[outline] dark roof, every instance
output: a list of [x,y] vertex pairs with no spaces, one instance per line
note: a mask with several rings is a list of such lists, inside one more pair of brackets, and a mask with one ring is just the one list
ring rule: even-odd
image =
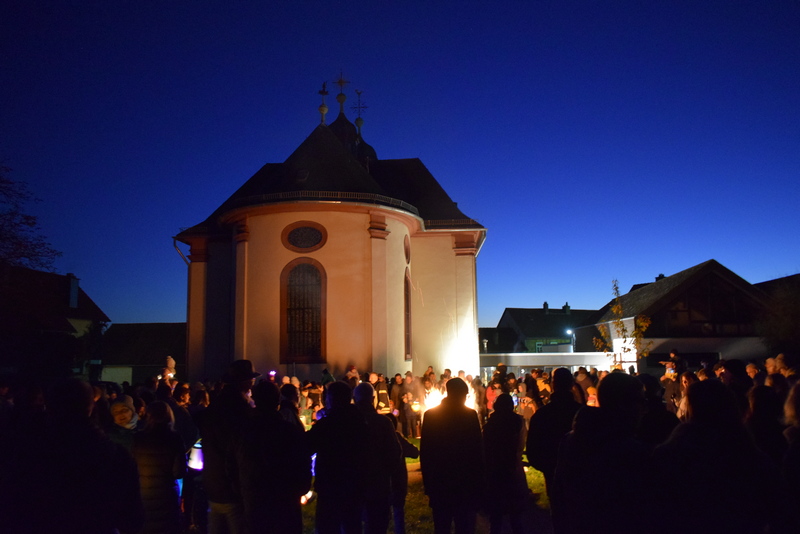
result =
[[[79,286],[79,280],[72,275],[63,275],[20,267],[0,267],[0,328],[7,331],[14,331],[20,329],[32,329],[41,331],[75,333],[74,328],[68,320],[87,320],[105,324],[111,320],[105,314]],[[77,290],[77,305],[73,308],[70,304],[71,291],[74,286]]]
[[597,314],[597,310],[585,310],[569,309],[569,313],[563,308],[506,308],[498,324],[498,328],[505,327],[511,327],[528,339],[537,338],[564,338],[568,329],[574,330],[581,326],[592,324],[592,320]]
[[800,287],[800,273],[755,284],[753,285],[773,297],[776,293],[789,291],[796,292]]
[[427,221],[437,221],[436,226],[482,228],[480,224],[465,216],[418,159],[377,160],[374,149],[365,143],[345,116],[341,114],[331,126],[319,125],[283,163],[267,163],[257,172],[202,223],[181,232],[177,237],[182,238],[197,234],[212,235],[223,231],[219,224],[219,217],[232,209],[281,202],[303,200],[334,200],[340,202],[361,202],[392,206],[412,213]]
[[[620,297],[621,302],[625,317],[632,317],[640,315],[652,315],[663,306],[675,298],[677,293],[692,285],[696,281],[713,272],[742,289],[758,300],[763,300],[764,294],[749,283],[716,261],[712,259],[651,283],[634,286],[638,288]],[[596,322],[601,323],[615,320],[614,315],[611,310],[614,300],[612,300],[601,309],[601,314]]]
[[480,224],[468,218],[458,207],[424,165],[417,157],[409,159],[380,160],[370,164],[370,172],[379,184],[387,191],[389,196],[400,199],[416,207],[419,211],[420,217],[436,225],[435,221],[441,221],[447,226],[460,226],[476,228],[483,228]]
[[165,365],[167,356],[171,356],[179,363],[185,363],[186,343],[186,323],[116,323],[111,325],[103,335],[99,352],[103,365]]

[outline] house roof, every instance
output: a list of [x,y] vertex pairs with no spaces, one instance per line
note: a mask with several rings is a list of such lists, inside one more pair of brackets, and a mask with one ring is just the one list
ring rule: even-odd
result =
[[283,163],[268,163],[257,172],[202,223],[178,233],[178,239],[196,235],[211,235],[224,232],[218,221],[222,215],[234,209],[281,202],[302,200],[313,201],[360,202],[391,206],[408,211],[439,227],[483,228],[480,224],[464,215],[421,162],[417,159],[378,160],[374,150],[365,142],[341,112],[335,122],[329,126],[319,124],[312,132]]
[[592,324],[592,320],[597,314],[597,310],[579,310],[564,308],[506,308],[498,324],[498,328],[503,327],[509,327],[513,328],[527,339],[538,338],[563,338],[567,336],[566,331],[570,329],[574,330],[581,326]]
[[762,282],[753,285],[772,297],[779,292],[793,291],[795,292],[800,290],[800,273],[792,275]]
[[165,365],[167,356],[171,356],[179,363],[183,363],[185,359],[186,347],[186,323],[115,323],[110,326],[103,335],[99,352],[103,365]]
[[[63,275],[20,267],[2,266],[0,270],[0,328],[10,332],[22,329],[52,332],[77,333],[69,320],[87,320],[105,324],[110,320],[79,285],[79,280],[71,274]],[[71,294],[72,290],[77,290],[77,299],[72,307]]]
[[[667,277],[662,278],[652,283],[635,285],[633,290],[620,297],[625,318],[641,315],[651,315],[676,297],[678,293],[690,286],[696,281],[713,272],[725,279],[749,294],[757,300],[763,300],[765,295],[758,289],[716,261],[712,259]],[[601,323],[612,321],[616,318],[611,309],[614,303],[614,299],[600,309],[600,316],[596,322]]]

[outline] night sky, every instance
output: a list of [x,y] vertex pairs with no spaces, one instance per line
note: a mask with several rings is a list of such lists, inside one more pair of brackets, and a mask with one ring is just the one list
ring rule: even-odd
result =
[[363,91],[364,137],[381,158],[420,158],[462,210],[489,230],[478,260],[479,325],[495,326],[505,307],[570,306],[595,310],[610,300],[612,279],[618,279],[622,290],[713,258],[752,283],[800,273],[800,1],[623,1],[373,2],[146,0],[58,1],[0,0],[0,160],[42,200],[27,210],[39,217],[43,233],[64,256],[55,263],[58,273],[72,272],[113,322],[184,322],[188,269],[173,246],[172,235],[203,220],[266,162],[283,162],[319,123],[317,90],[328,80],[329,123],[336,117],[335,80],[341,71],[348,80],[346,111],[354,121],[355,88]]

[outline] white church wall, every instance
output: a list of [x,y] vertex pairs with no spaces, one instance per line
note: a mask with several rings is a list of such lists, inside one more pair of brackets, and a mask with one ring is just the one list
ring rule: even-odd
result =
[[449,368],[455,373],[459,368],[476,376],[479,370],[477,334],[475,311],[474,256],[456,256],[453,247],[453,236],[448,233],[428,233],[415,235],[412,239],[412,260],[413,300],[412,315],[413,349],[413,373],[422,373],[429,364],[440,374],[444,368]]

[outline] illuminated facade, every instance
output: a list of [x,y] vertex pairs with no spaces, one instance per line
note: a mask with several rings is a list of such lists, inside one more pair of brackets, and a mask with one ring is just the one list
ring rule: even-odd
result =
[[189,246],[187,326],[187,365],[191,380],[219,377],[231,359],[249,358],[261,373],[271,370],[315,379],[325,367],[339,378],[349,365],[386,374],[411,370],[418,374],[428,366],[478,371],[476,285],[476,257],[485,238],[485,227],[464,215],[418,159],[381,160],[361,136],[362,119],[355,120],[358,128],[344,116],[344,94],[339,93],[340,115],[331,125],[325,125],[326,107],[321,105],[322,121],[285,162],[265,165],[202,223],[182,231],[175,238]]

